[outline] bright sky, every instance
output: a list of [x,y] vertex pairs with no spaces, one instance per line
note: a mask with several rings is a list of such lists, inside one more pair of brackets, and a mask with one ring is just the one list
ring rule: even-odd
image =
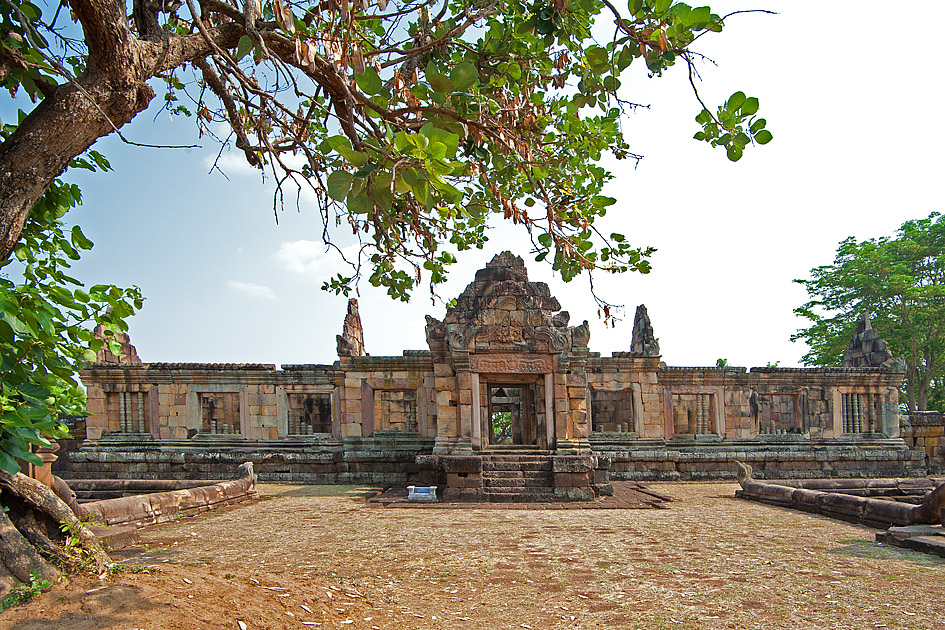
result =
[[[747,14],[731,18],[724,34],[707,36],[699,49],[720,65],[703,67],[702,99],[715,106],[738,88],[758,98],[774,139],[769,145],[748,150],[739,164],[729,163],[723,152],[692,140],[699,108],[688,86],[684,66],[650,81],[642,71],[624,85],[626,99],[653,105],[625,118],[631,148],[646,156],[637,168],[627,161],[608,164],[616,176],[608,194],[617,198],[604,229],[626,233],[633,243],[658,247],[651,274],[596,278],[599,295],[627,306],[624,321],[612,330],[603,328],[584,279],[565,285],[528,254],[524,235],[510,229],[494,229],[488,249],[464,256],[440,294],[454,298],[493,255],[507,248],[525,257],[532,279],[546,280],[575,325],[586,318],[592,324],[591,349],[606,354],[629,349],[634,307],[646,303],[667,364],[712,366],[719,357],[739,366],[797,365],[807,348],[788,339],[803,323],[791,311],[805,301],[805,291],[791,282],[818,265],[830,263],[842,238],[891,235],[902,222],[942,209],[945,83],[938,68],[940,25],[945,22],[945,3],[925,0],[889,16],[888,2],[743,1],[712,4],[716,12],[757,7],[779,11],[779,15]],[[321,283],[341,268],[320,244],[321,229],[313,210],[285,210],[274,223],[271,185],[242,164],[238,154],[225,154],[222,162],[230,180],[208,170],[218,147],[207,141],[200,150],[160,150],[129,147],[110,137],[97,146],[113,161],[115,173],[72,177],[83,187],[85,203],[73,216],[97,245],[76,270],[83,281],[140,285],[147,299],[143,310],[131,320],[131,337],[144,361],[332,363],[347,301],[319,290]],[[367,350],[371,355],[398,355],[405,349],[424,349],[424,314],[443,317],[444,308],[419,291],[410,304],[393,303],[384,292],[365,283],[359,295]],[[158,99],[123,132],[136,142],[191,143],[197,140],[192,121],[156,115],[161,103]]]

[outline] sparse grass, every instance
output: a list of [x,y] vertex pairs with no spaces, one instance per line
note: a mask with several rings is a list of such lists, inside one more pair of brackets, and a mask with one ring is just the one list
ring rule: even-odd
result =
[[0,603],[0,611],[19,605],[27,603],[43,591],[52,585],[46,580],[41,580],[38,573],[33,573],[30,577],[30,584],[19,583],[14,586],[7,595]]

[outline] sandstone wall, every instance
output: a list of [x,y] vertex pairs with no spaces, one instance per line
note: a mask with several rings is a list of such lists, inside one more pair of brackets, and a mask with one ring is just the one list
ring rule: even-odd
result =
[[262,441],[279,440],[289,435],[288,401],[290,396],[301,393],[329,396],[334,392],[336,375],[330,366],[285,366],[278,372],[274,365],[246,364],[147,364],[115,365],[91,365],[80,374],[87,387],[89,417],[85,424],[85,437],[91,445],[104,438],[131,441],[239,440]]
[[914,412],[907,416],[902,416],[902,437],[907,445],[912,449],[923,455],[930,474],[945,474],[945,415],[936,411]]

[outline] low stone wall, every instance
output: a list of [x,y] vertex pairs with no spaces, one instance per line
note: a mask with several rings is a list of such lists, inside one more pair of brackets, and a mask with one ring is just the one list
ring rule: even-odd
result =
[[909,448],[923,454],[929,474],[945,474],[945,417],[941,412],[933,411],[926,412],[915,412],[901,418],[901,436]]
[[252,461],[260,481],[330,484],[424,483],[416,463],[416,455],[432,452],[433,439],[382,436],[373,438],[351,438],[331,444],[273,444],[232,443],[216,449],[198,449],[190,445],[155,445],[144,442],[137,444],[99,442],[94,450],[84,450],[71,454],[68,469],[59,474],[66,479],[218,479],[229,476],[234,468],[243,462]]
[[[342,444],[287,446],[236,444],[217,450],[198,450],[194,447],[121,443],[109,446],[100,442],[95,449],[71,454],[68,469],[59,473],[65,479],[213,480],[227,477],[241,462],[252,461],[260,480],[274,482],[349,484],[434,483],[417,465],[417,456],[432,453],[432,439],[349,438]],[[890,439],[824,444],[760,444],[753,440],[719,442],[712,444],[594,445],[594,455],[611,459],[610,477],[615,480],[654,481],[733,479],[735,460],[751,463],[758,479],[920,477],[943,472],[926,468],[926,452],[908,449],[902,440]]]
[[163,492],[169,492],[206,486],[227,481],[223,479],[215,480],[141,479],[104,479],[70,479],[68,485],[79,501],[100,500]]
[[80,509],[95,522],[109,527],[120,526],[142,526],[172,521],[182,516],[188,516],[215,508],[248,500],[259,497],[255,487],[256,479],[251,464],[240,465],[240,479],[189,489],[110,499],[82,504]]
[[887,477],[923,477],[927,474],[923,454],[907,449],[900,440],[889,440],[887,444],[877,441],[870,445],[856,443],[821,445],[814,444],[770,445],[728,443],[715,445],[674,447],[668,445],[645,448],[631,448],[597,447],[594,452],[612,459],[611,479],[641,481],[716,480],[735,478],[735,461],[747,462],[754,468],[756,477],[764,479],[864,478]]
[[[830,517],[880,528],[918,524],[930,524],[941,523],[941,514],[945,512],[945,483],[941,483],[925,495],[918,505],[895,500],[895,496],[886,496],[879,498],[847,494],[841,482],[836,488],[829,488],[832,482],[823,480],[810,484],[800,483],[788,485],[773,481],[762,481],[752,478],[752,467],[741,462],[736,462],[737,476],[741,489],[735,493],[736,497],[819,514]],[[898,485],[897,480],[881,480],[890,485]],[[909,494],[903,493],[902,498],[909,498]],[[823,490],[826,482],[829,491]]]

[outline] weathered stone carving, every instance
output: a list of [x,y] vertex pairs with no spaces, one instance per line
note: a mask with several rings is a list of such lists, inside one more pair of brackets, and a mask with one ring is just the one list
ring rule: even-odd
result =
[[130,339],[128,333],[119,333],[106,336],[106,330],[104,324],[98,324],[93,333],[95,338],[105,340],[110,339],[119,343],[121,347],[120,354],[116,356],[108,348],[107,344],[104,344],[100,350],[96,352],[96,363],[119,364],[141,364],[142,362],[138,356],[135,347],[130,343]]
[[868,314],[864,313],[863,318],[858,325],[845,354],[843,366],[850,368],[883,368],[898,372],[905,372],[905,365],[903,359],[893,356],[887,348],[887,343],[879,337],[878,333],[872,326]]
[[346,356],[367,356],[365,350],[362,325],[359,314],[357,299],[351,298],[348,302],[347,313],[344,322],[343,333],[336,336],[337,342],[337,350],[339,357]]
[[470,369],[475,372],[486,373],[511,374],[545,374],[553,371],[553,364],[550,356],[525,356],[518,354],[508,355],[471,355],[470,360]]
[[631,352],[633,354],[645,356],[660,356],[660,349],[658,340],[655,336],[645,305],[642,304],[637,307],[635,315],[632,333]]
[[589,342],[590,332],[588,321],[585,320],[580,326],[572,327],[571,332],[572,342],[573,346],[585,347],[586,348]]
[[[427,341],[433,353],[496,350],[505,351],[512,350],[528,352],[566,352],[571,348],[574,329],[568,329],[569,314],[559,311],[560,306],[545,283],[529,281],[523,260],[508,251],[494,257],[485,268],[478,271],[474,282],[470,283],[447,314],[443,322],[427,318]],[[585,343],[590,331],[581,329],[577,334]]]

